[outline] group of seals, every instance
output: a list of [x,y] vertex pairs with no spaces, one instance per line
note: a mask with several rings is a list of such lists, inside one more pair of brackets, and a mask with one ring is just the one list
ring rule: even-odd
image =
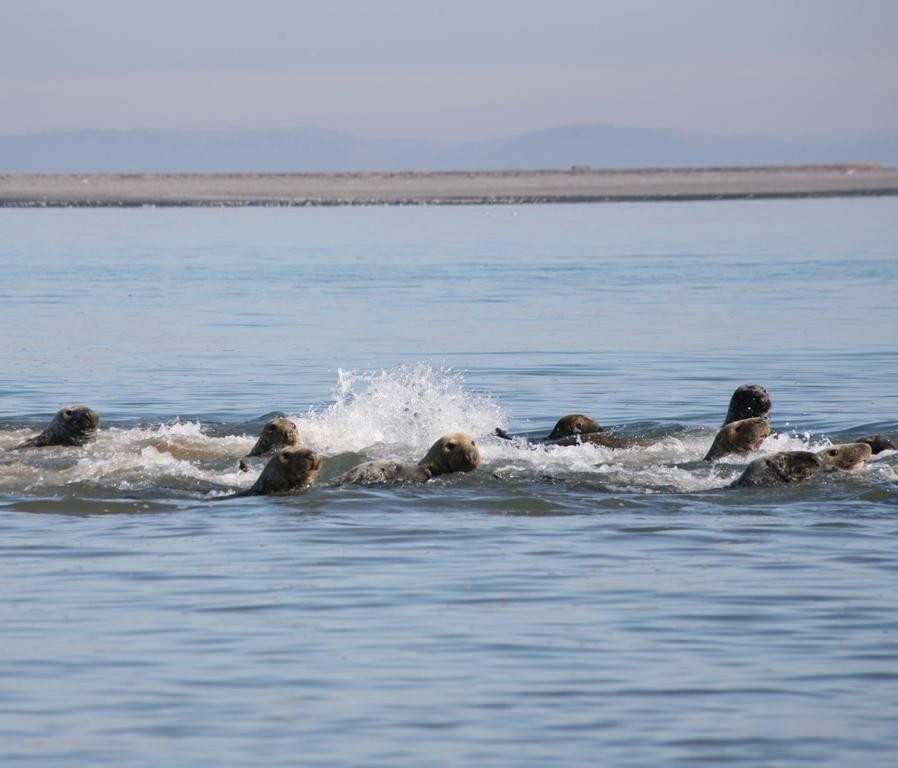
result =
[[[310,487],[319,473],[322,463],[320,457],[312,451],[299,448],[299,434],[295,423],[288,419],[280,417],[271,420],[264,427],[254,447],[240,462],[240,470],[249,471],[249,458],[274,454],[252,487],[235,495],[244,496],[294,492]],[[379,460],[364,462],[353,467],[340,479],[339,484],[355,484],[362,485],[404,483],[419,483],[444,474],[473,471],[480,465],[480,454],[474,440],[465,433],[450,433],[439,438],[417,464],[406,464],[388,460]]]
[[[251,488],[233,494],[238,497],[302,492],[313,485],[322,467],[322,459],[316,452],[300,446],[299,430],[293,421],[279,416],[267,422],[253,448],[240,461],[240,470],[249,471],[249,458],[272,456]],[[783,451],[755,459],[729,487],[771,486],[799,482],[826,468],[858,470],[875,454],[896,448],[894,441],[884,435],[870,434],[850,443],[833,445],[820,451]],[[408,483],[422,483],[444,474],[474,471],[481,463],[480,452],[473,438],[463,433],[450,433],[439,438],[418,463],[402,463],[390,460],[366,461],[349,469],[336,483],[364,485]],[[728,455],[754,453],[771,433],[770,418],[771,400],[767,390],[758,385],[743,385],[736,389],[731,398],[724,423],[703,460],[712,461]],[[82,446],[95,436],[100,420],[94,411],[82,404],[61,408],[42,432],[16,446],[12,450],[53,446]],[[545,445],[564,446],[586,443],[614,449],[648,446],[654,441],[622,438],[607,434],[598,422],[583,413],[564,415],[542,441]],[[506,440],[514,439],[500,428],[494,434]]]
[[[780,452],[759,458],[750,463],[740,477],[728,487],[735,487],[780,485],[806,479],[826,467],[850,471],[860,469],[872,455],[896,447],[891,439],[882,435],[867,435],[852,443],[833,445],[816,453],[808,451],[792,451]],[[711,461],[734,454],[749,454],[760,450],[763,441],[771,434],[770,413],[772,406],[770,395],[764,387],[752,383],[737,388],[731,398],[723,424],[702,461]],[[587,443],[614,449],[651,445],[653,441],[619,438],[605,434],[602,426],[595,419],[580,413],[571,413],[559,419],[552,431],[541,442],[548,445],[573,445]],[[513,440],[512,436],[498,427],[494,434],[502,439]]]

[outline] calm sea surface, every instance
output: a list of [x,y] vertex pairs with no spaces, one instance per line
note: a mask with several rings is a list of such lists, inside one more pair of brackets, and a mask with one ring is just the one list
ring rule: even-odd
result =
[[[0,765],[585,766],[898,766],[898,452],[881,453],[860,472],[834,472],[790,488],[727,490],[747,460],[701,463],[736,385],[761,383],[772,393],[774,430],[761,450],[817,449],[874,431],[898,437],[898,198],[767,202],[307,209],[0,210]],[[213,501],[254,481],[264,462],[243,474],[236,467],[266,419],[287,414],[326,462],[318,487],[301,496]],[[362,489],[333,484],[344,470],[366,458],[418,459],[440,434],[460,429],[477,437],[484,460],[479,471],[414,487]],[[618,434],[659,439],[650,448],[530,447],[489,437],[496,426],[538,437],[569,411],[589,414]],[[98,439],[82,449],[6,450],[39,431],[62,404],[90,404],[103,419]]]

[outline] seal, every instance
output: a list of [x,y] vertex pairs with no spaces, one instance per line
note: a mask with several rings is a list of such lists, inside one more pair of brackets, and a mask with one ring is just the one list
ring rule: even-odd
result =
[[386,460],[381,460],[365,462],[350,469],[341,480],[341,484],[358,484],[363,485],[397,483],[420,483],[443,474],[472,471],[479,466],[481,458],[474,440],[465,433],[450,433],[439,438],[417,464],[407,464]]
[[99,423],[99,416],[91,409],[82,405],[72,405],[60,409],[55,415],[48,426],[39,434],[14,447],[12,450],[35,447],[58,446],[82,446],[94,437]]
[[822,467],[823,461],[817,454],[807,451],[789,451],[771,454],[757,459],[749,464],[740,477],[730,484],[729,488],[759,486],[776,486],[800,482],[815,475]]
[[860,438],[855,442],[864,443],[870,446],[873,454],[877,454],[885,450],[896,450],[896,445],[894,441],[885,435],[872,434]]
[[240,460],[240,469],[247,472],[250,467],[249,458],[268,455],[276,450],[287,447],[299,445],[299,434],[295,423],[287,418],[277,417],[266,423],[257,441],[249,453]]
[[770,435],[771,431],[769,420],[765,417],[751,417],[728,423],[719,430],[711,446],[703,460],[709,461],[735,453],[743,454],[752,452],[757,450],[765,438]]
[[770,397],[766,389],[760,385],[746,384],[738,387],[734,392],[731,398],[723,427],[732,422],[752,417],[768,416],[772,406]]
[[570,446],[586,443],[614,449],[621,449],[652,445],[653,441],[623,438],[603,434],[603,427],[591,418],[582,414],[567,414],[560,419],[545,440],[546,445]]
[[568,414],[559,419],[550,433],[545,440],[555,440],[576,435],[603,432],[603,427],[591,418],[582,414]]
[[315,481],[322,465],[320,457],[311,450],[295,447],[286,447],[275,452],[274,456],[269,460],[256,482],[249,489],[239,492],[228,498],[263,495],[295,493],[308,489]]
[[861,468],[871,457],[873,453],[871,446],[863,442],[853,442],[855,443],[835,444],[816,453],[822,459],[824,463],[835,468],[845,470],[856,470]]
[[[591,418],[582,414],[568,414],[559,419],[547,437],[534,442],[546,442],[552,440],[560,440],[577,435],[597,433],[603,431],[603,427]],[[493,435],[510,441],[515,438],[506,431],[498,426],[494,431]]]
[[621,449],[652,445],[654,441],[615,437],[604,433],[603,427],[591,418],[582,414],[568,414],[561,418],[544,441],[547,445],[568,446],[586,443],[614,449]]

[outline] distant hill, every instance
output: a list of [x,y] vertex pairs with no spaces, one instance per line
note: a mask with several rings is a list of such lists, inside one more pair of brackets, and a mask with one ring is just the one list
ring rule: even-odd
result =
[[875,163],[898,166],[898,134],[858,142],[814,145],[722,139],[655,130],[587,123],[531,132],[504,139],[481,141],[439,141],[369,138],[338,131],[314,128],[255,131],[119,131],[89,130],[0,137],[0,172],[54,173],[111,172],[247,172],[553,169],[585,164],[596,168],[623,168],[840,163]]

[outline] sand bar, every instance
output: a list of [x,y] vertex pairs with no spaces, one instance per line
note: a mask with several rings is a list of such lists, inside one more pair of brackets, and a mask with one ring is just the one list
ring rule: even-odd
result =
[[429,172],[170,174],[0,174],[0,207],[180,206],[472,204],[700,200],[881,195],[898,195],[898,169],[874,165],[828,165],[676,169],[606,170],[576,167],[568,170],[473,172]]

